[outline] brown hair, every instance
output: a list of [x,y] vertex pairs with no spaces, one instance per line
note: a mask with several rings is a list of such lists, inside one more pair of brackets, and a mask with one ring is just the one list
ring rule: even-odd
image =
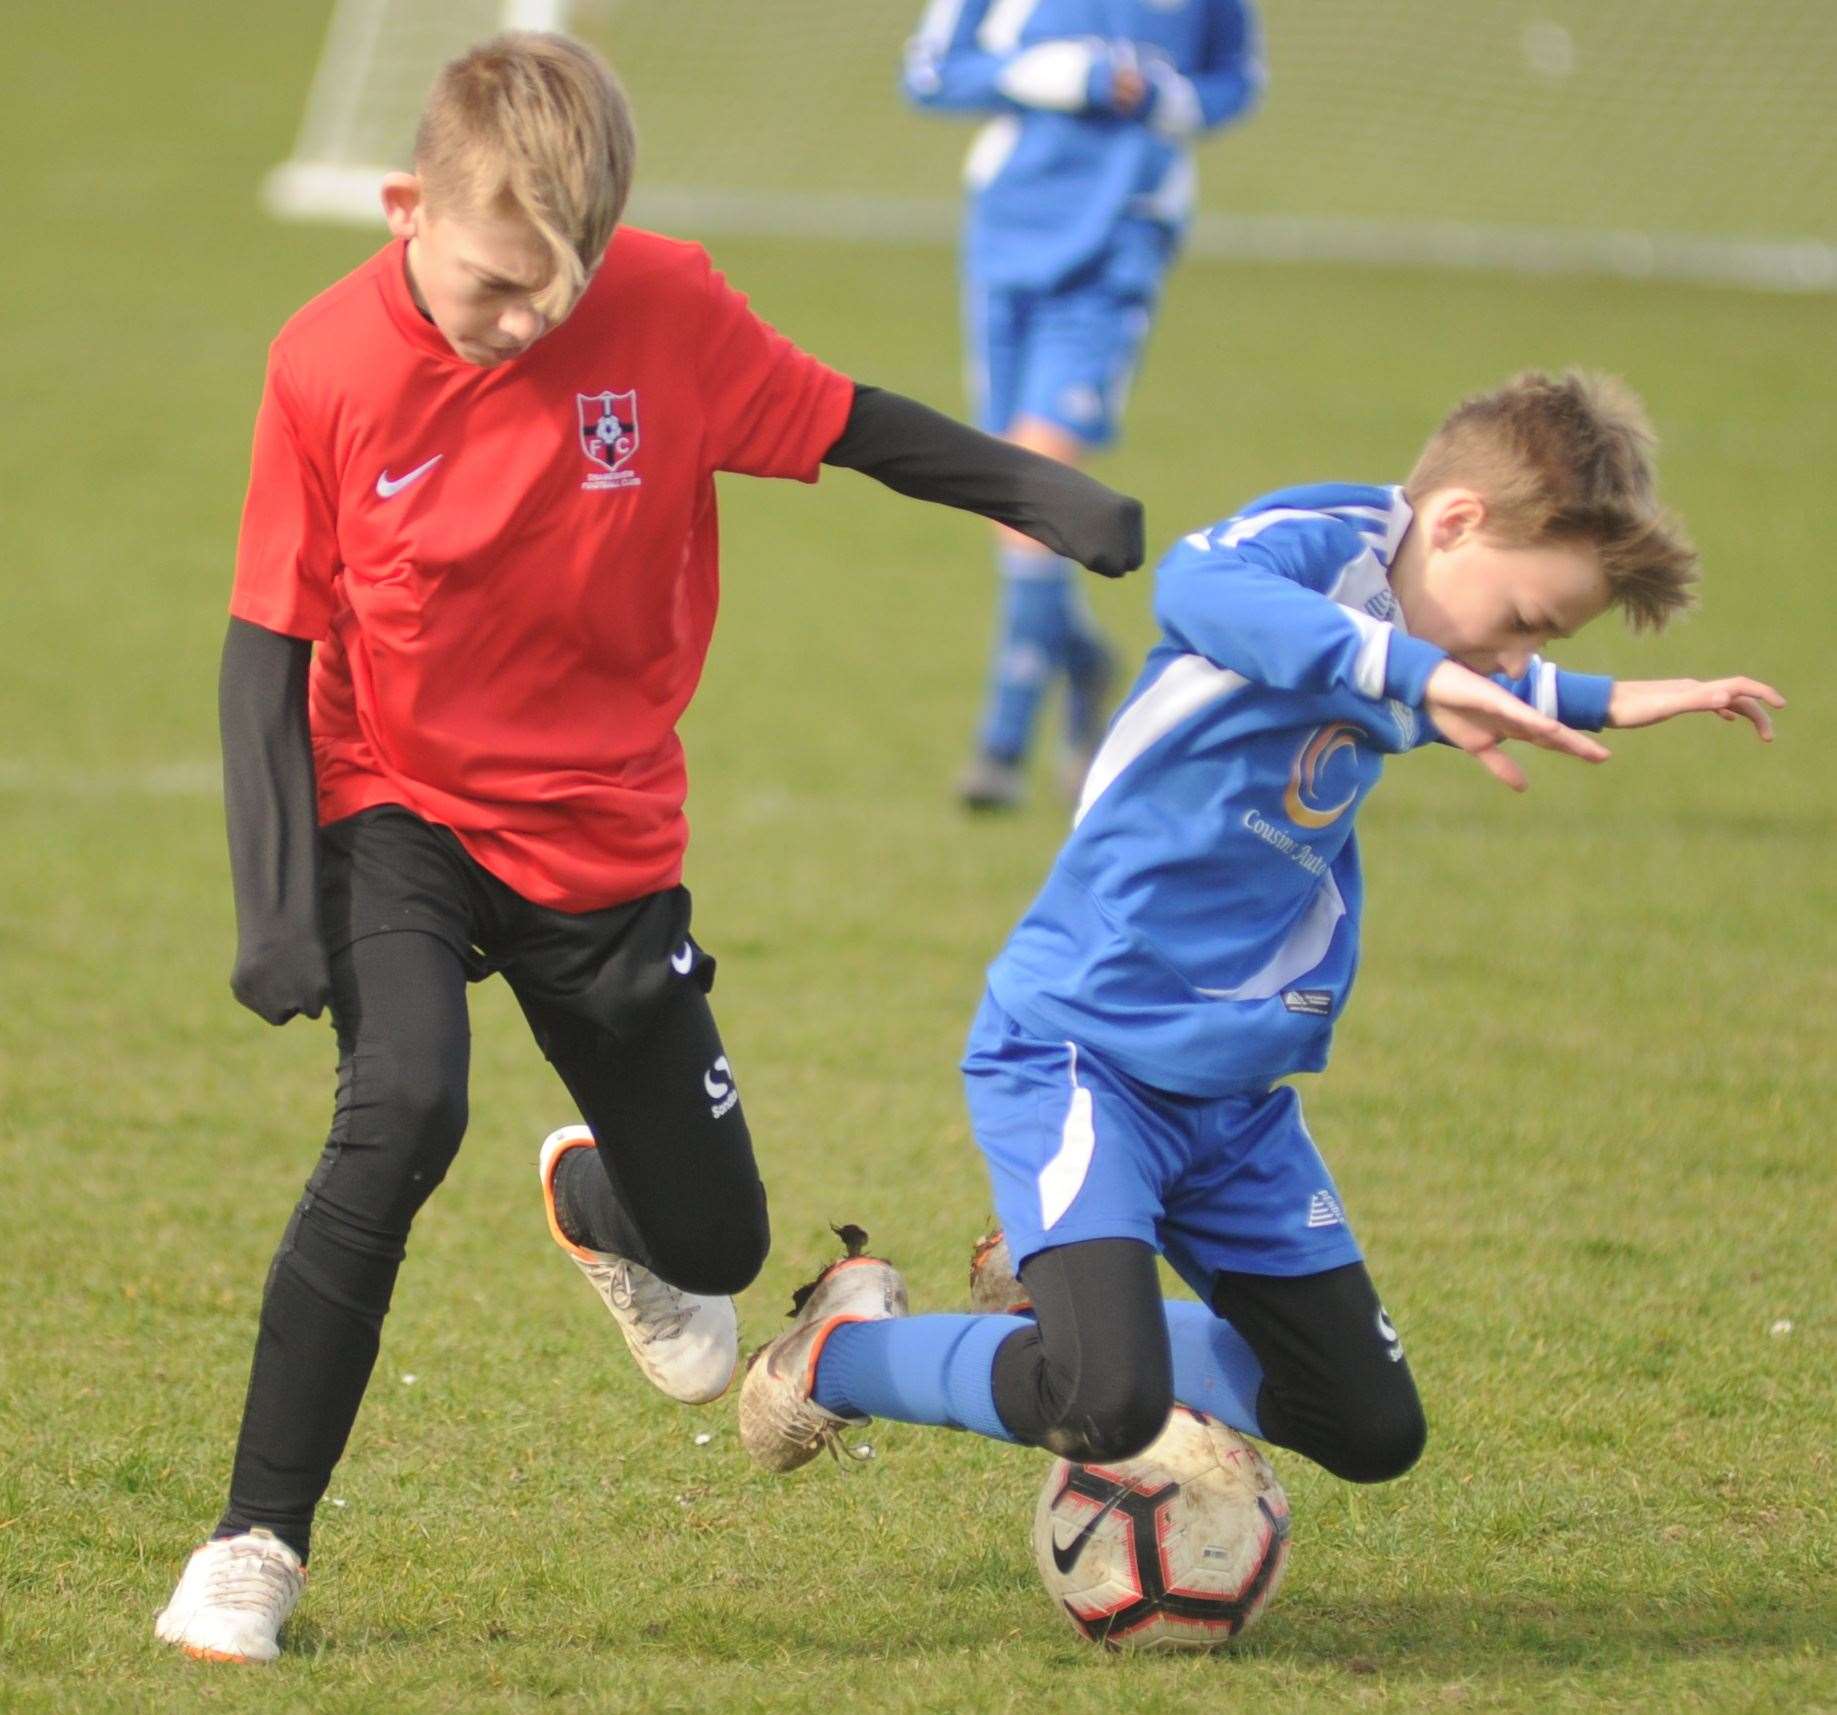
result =
[[444,66],[432,87],[417,130],[413,161],[431,203],[477,211],[507,202],[527,218],[554,255],[554,273],[534,299],[536,309],[556,321],[571,307],[610,240],[629,195],[635,161],[635,133],[625,93],[608,66],[586,46],[558,34],[511,31],[491,38]]
[[1587,544],[1597,552],[1611,595],[1634,629],[1657,629],[1692,604],[1699,559],[1679,520],[1656,499],[1656,436],[1638,395],[1615,377],[1571,370],[1558,377],[1527,371],[1497,390],[1463,400],[1432,435],[1405,484],[1406,497],[1416,505],[1437,489],[1470,487],[1486,501],[1485,534],[1506,547],[1563,543]]

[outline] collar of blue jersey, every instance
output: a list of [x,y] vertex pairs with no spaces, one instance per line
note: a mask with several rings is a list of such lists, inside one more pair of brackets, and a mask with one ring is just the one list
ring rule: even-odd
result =
[[1393,485],[1389,487],[1390,500],[1389,513],[1384,540],[1378,550],[1380,559],[1388,572],[1403,538],[1413,520],[1413,510],[1406,498],[1402,485]]

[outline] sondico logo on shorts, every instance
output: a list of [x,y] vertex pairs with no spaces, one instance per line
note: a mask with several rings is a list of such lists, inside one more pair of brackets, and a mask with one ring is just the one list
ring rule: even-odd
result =
[[1322,779],[1330,772],[1345,773],[1344,768],[1332,772],[1330,764],[1341,752],[1354,750],[1359,730],[1350,723],[1336,722],[1318,728],[1297,753],[1283,801],[1284,812],[1293,824],[1306,829],[1320,829],[1333,823],[1350,807],[1358,795],[1356,772],[1343,794],[1326,803],[1321,800],[1341,789]]
[[728,1059],[723,1055],[716,1060],[703,1079],[705,1091],[711,1100],[711,1115],[718,1119],[727,1113],[738,1101],[737,1089],[734,1083]]

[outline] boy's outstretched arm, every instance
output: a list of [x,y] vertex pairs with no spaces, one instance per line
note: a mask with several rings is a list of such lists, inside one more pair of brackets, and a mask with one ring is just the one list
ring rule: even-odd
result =
[[226,813],[238,946],[230,985],[237,999],[271,1024],[283,1024],[298,1012],[317,1019],[330,1000],[329,969],[319,929],[316,794],[308,719],[307,682],[312,643],[231,617],[220,668],[219,702]]
[[1071,468],[973,429],[906,396],[857,383],[853,407],[841,436],[824,456],[824,464],[855,469],[908,496],[973,511],[1023,533],[1105,577],[1116,577],[1141,565],[1145,548],[1142,504]]
[[[1716,680],[1617,681],[1607,677],[1563,672],[1534,656],[1529,672],[1513,680],[1498,675],[1488,681],[1510,697],[1566,724],[1593,730],[1652,725],[1685,713],[1712,712],[1728,722],[1746,718],[1765,743],[1774,735],[1768,709],[1785,707],[1784,699],[1772,686],[1745,676]],[[1450,735],[1449,726],[1459,726],[1462,712],[1454,710],[1444,719],[1430,711],[1441,736],[1474,754],[1494,774],[1519,791],[1524,789],[1524,775],[1497,749],[1460,742]],[[1516,735],[1499,731],[1499,739]]]
[[906,47],[900,83],[907,98],[922,108],[946,112],[1018,112],[1030,109],[1075,113],[1113,110],[1112,85],[1118,62],[1112,44],[1096,36],[1067,37],[1019,47],[1014,38],[1018,28],[999,19],[989,26],[990,0],[964,0],[959,4],[928,7],[917,32]]
[[1773,728],[1768,710],[1785,708],[1785,698],[1768,683],[1740,676],[1710,681],[1686,679],[1614,682],[1607,708],[1607,726],[1624,729],[1650,726],[1686,713],[1711,712],[1726,721],[1749,720],[1762,742],[1772,742]]

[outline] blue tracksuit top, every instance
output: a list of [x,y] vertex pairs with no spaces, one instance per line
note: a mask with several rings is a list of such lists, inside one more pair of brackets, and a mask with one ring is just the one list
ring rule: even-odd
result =
[[[902,86],[924,108],[995,115],[978,136],[965,167],[970,193],[964,251],[966,273],[984,286],[1052,290],[1147,229],[1180,234],[1189,218],[1194,194],[1189,139],[1246,113],[1265,81],[1254,17],[1244,0],[932,0],[907,51]],[[1126,65],[1141,70],[1150,85],[1144,106],[1126,117],[1109,110],[1115,73]],[[1142,271],[1158,271],[1169,246],[1134,244]]]
[[[1156,568],[1156,615],[1163,632],[1095,757],[1071,833],[1044,886],[988,972],[994,999],[1033,1033],[1077,1042],[1153,1088],[1201,1096],[1263,1087],[1287,1073],[1321,1070],[1356,971],[1362,883],[1353,823],[1386,758],[1436,737],[1421,709],[1424,684],[1444,652],[1406,633],[1387,572],[1412,516],[1400,488],[1331,484],[1283,490],[1181,540]],[[1560,672],[1536,657],[1521,680],[1498,682],[1573,728],[1604,726],[1612,679]]]

